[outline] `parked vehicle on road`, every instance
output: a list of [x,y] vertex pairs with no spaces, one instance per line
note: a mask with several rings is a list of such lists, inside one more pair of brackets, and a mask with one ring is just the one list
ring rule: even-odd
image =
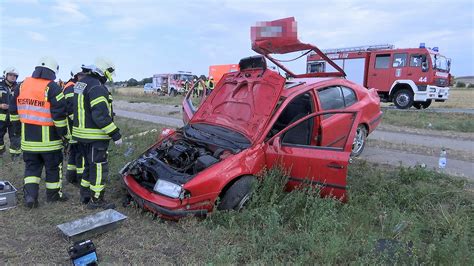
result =
[[159,92],[166,95],[172,96],[176,96],[179,94],[184,94],[186,91],[186,87],[185,89],[186,82],[191,83],[194,77],[191,72],[179,71],[177,73],[157,74],[153,75],[153,87]]
[[153,83],[146,83],[144,86],[144,92],[145,94],[149,94],[149,93],[153,94],[157,93],[157,88],[156,90],[153,86]]
[[[394,49],[394,45],[371,45],[355,47],[341,48],[323,50],[324,54],[335,62],[343,69],[351,72],[349,76],[352,80],[360,79],[360,84],[368,88],[375,88],[383,101],[392,101],[398,109],[406,109],[412,106],[418,109],[424,109],[429,107],[433,101],[443,102],[449,99],[449,86],[453,84],[450,72],[451,60],[440,54],[438,47],[428,48],[422,42],[419,48]],[[317,73],[331,71],[322,57],[315,53],[310,53],[307,58],[307,73]]]

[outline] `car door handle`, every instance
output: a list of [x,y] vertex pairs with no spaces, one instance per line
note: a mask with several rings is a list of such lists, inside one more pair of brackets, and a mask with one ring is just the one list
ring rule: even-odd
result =
[[374,73],[373,75],[372,73],[372,76],[376,76],[378,75]]
[[327,167],[337,169],[344,169],[344,166],[334,162],[330,163],[327,165]]
[[409,73],[406,75],[411,76],[412,76],[412,73]]

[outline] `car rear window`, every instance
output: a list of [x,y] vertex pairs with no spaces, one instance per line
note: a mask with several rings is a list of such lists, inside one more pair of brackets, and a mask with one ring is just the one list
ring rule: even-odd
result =
[[343,92],[344,99],[345,105],[345,107],[348,107],[352,105],[357,102],[356,94],[355,93],[352,89],[345,87],[341,87]]
[[323,110],[343,109],[344,107],[344,100],[343,96],[339,87],[329,87],[318,91],[318,95],[320,100],[321,106]]

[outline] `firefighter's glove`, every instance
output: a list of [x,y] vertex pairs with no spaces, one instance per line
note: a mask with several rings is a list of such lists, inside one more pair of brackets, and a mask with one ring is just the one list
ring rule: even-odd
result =
[[121,137],[120,139],[119,139],[115,141],[114,140],[115,145],[119,146],[122,145],[123,141]]

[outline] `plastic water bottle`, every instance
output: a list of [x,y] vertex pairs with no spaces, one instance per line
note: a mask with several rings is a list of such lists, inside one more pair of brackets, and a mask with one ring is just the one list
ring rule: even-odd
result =
[[124,154],[125,157],[128,157],[133,154],[134,150],[133,146],[131,145],[130,144]]
[[438,167],[439,165],[439,169],[445,169],[447,164],[447,153],[445,149],[443,148],[440,153],[439,162]]

